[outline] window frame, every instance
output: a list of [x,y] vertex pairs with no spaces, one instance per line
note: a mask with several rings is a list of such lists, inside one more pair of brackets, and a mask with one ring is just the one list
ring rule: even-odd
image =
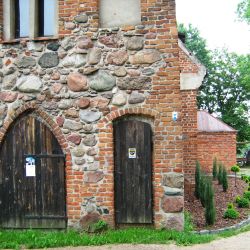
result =
[[56,38],[58,35],[58,9],[59,7],[58,0],[56,0],[55,5],[54,23],[55,27],[55,31],[54,35],[50,36],[43,36],[41,33],[41,27],[39,27],[40,24],[39,15],[41,12],[41,10],[39,10],[39,0],[29,0],[30,9],[29,14],[29,36],[23,38],[17,37],[16,27],[17,23],[16,8],[15,0],[4,0],[3,3],[3,37],[5,41],[23,39],[49,38]]

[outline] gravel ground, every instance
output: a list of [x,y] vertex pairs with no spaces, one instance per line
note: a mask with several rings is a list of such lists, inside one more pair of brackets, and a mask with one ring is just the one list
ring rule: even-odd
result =
[[133,245],[129,244],[119,245],[109,245],[94,247],[79,247],[73,248],[75,247],[59,248],[52,248],[49,250],[105,250],[249,250],[250,248],[250,232],[246,232],[229,238],[225,238],[218,240],[214,241],[210,243],[198,245],[185,247],[179,247],[175,245],[171,244],[172,245]]

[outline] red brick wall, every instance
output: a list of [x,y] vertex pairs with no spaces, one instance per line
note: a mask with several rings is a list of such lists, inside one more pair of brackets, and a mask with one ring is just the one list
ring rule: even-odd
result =
[[183,156],[183,165],[185,176],[185,178],[192,179],[193,179],[195,170],[195,166],[197,158],[197,103],[196,99],[197,95],[197,90],[185,90],[181,91],[182,103],[182,111],[183,133],[183,145],[184,149]]
[[213,159],[216,157],[218,162],[220,162],[229,170],[232,165],[236,164],[236,132],[198,132],[198,159],[201,165],[203,170],[211,174],[212,170]]
[[[183,134],[183,145],[184,149],[183,154],[183,167],[185,175],[185,179],[192,181],[194,176],[196,160],[197,160],[197,101],[197,94],[198,90],[181,90],[182,106],[182,112]],[[179,58],[180,62],[181,73],[198,73],[198,67],[180,47],[179,56],[181,57]]]
[[[79,14],[84,13],[88,15],[89,19],[89,23],[93,31],[97,31],[94,29],[98,28],[99,19],[98,10],[98,0],[58,0],[59,4],[59,37],[63,36],[68,35],[72,33],[72,31],[64,27],[67,22],[71,22],[73,21],[75,16]],[[88,32],[90,36],[91,36],[91,32]]]
[[181,73],[198,73],[199,70],[197,65],[191,61],[191,60],[187,55],[181,48],[179,53],[180,57],[180,63]]

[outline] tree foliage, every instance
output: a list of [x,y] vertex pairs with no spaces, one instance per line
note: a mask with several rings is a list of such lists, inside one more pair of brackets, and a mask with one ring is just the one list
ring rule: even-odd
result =
[[207,47],[206,40],[201,37],[198,29],[190,25],[186,28],[182,23],[179,27],[179,31],[185,34],[186,38],[185,45],[200,61],[206,68],[207,72],[198,96],[198,107],[201,109],[206,109],[210,113],[215,113],[226,123],[238,130],[237,140],[240,142],[250,141],[249,109],[250,97],[250,55],[238,55],[234,53],[230,53],[225,49],[211,51]]
[[245,21],[249,24],[250,24],[250,0],[240,0],[242,1],[238,4],[237,8],[237,12],[238,16],[240,19],[240,20]]

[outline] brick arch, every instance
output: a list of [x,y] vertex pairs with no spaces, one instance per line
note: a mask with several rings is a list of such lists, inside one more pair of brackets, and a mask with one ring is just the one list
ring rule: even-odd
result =
[[[154,124],[153,128],[152,126],[153,131],[158,124],[160,113],[152,109],[135,107],[136,108],[130,108],[115,110],[110,113],[101,119],[98,124],[99,132],[99,161],[100,165],[99,166],[100,170],[104,171],[105,173],[104,181],[105,185],[109,187],[109,193],[107,193],[107,196],[111,197],[112,201],[108,200],[106,205],[104,200],[102,204],[109,209],[110,213],[107,220],[111,225],[115,226],[115,219],[114,196],[114,153],[113,130],[113,121],[120,118],[130,115],[134,115],[144,117],[148,117],[152,119]],[[155,199],[155,202],[159,203],[158,199],[159,195],[155,193],[154,195]],[[154,169],[154,159],[151,167]],[[102,199],[102,194],[100,194],[100,199]],[[158,209],[156,207],[155,211]]]
[[140,108],[136,107],[138,108],[131,108],[121,109],[113,111],[107,115],[99,121],[98,126],[100,129],[104,129],[105,127],[109,127],[110,125],[113,121],[114,120],[120,117],[127,115],[138,115],[147,116],[155,119],[156,121],[160,114],[158,111],[152,109],[146,108]]
[[66,155],[67,161],[70,160],[70,152],[68,146],[68,144],[60,128],[47,113],[40,108],[36,103],[37,102],[28,102],[19,108],[12,114],[8,116],[0,130],[0,143],[1,143],[8,131],[11,125],[14,121],[18,119],[18,117],[28,111],[32,111],[35,113],[44,120],[49,128],[56,138],[59,144]]

